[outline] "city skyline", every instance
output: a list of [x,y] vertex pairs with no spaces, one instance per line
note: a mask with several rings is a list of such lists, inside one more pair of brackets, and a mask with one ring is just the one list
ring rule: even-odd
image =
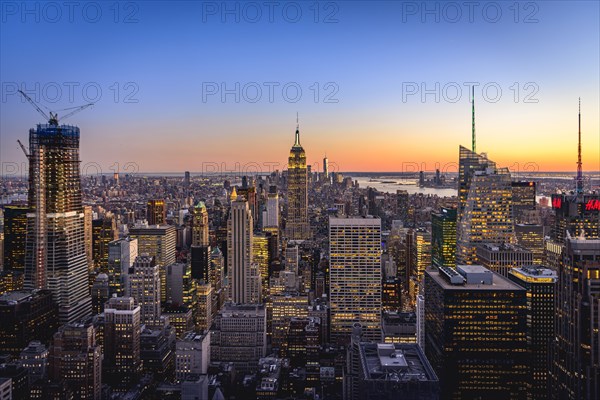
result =
[[[294,114],[298,112],[309,165],[319,164],[326,153],[332,170],[376,172],[403,171],[403,163],[424,164],[427,171],[456,161],[456,146],[470,143],[471,130],[469,82],[478,82],[475,92],[478,152],[491,152],[500,167],[533,165],[540,171],[571,171],[576,169],[578,97],[582,98],[582,154],[584,171],[600,171],[600,157],[598,77],[598,3],[582,2],[564,7],[562,3],[519,3],[518,11],[502,2],[499,21],[476,10],[470,23],[466,8],[455,23],[450,10],[437,4],[439,14],[423,14],[419,3],[322,3],[317,16],[308,3],[298,3],[303,15],[296,23],[291,16],[275,12],[271,23],[264,9],[258,22],[250,21],[250,11],[236,3],[240,12],[222,15],[221,3],[207,2],[201,4],[181,3],[171,9],[160,3],[132,3],[136,7],[110,10],[107,5],[98,21],[75,12],[72,23],[64,9],[57,23],[40,10],[38,23],[31,23],[35,17],[4,9],[1,40],[2,106],[0,112],[0,156],[6,176],[25,161],[16,143],[37,123],[44,123],[16,92],[21,88],[40,105],[54,109],[78,106],[96,100],[95,107],[63,122],[85,127],[81,143],[82,163],[97,163],[104,173],[110,173],[118,163],[120,172],[203,171],[203,163],[225,163],[230,170],[238,163],[277,163],[280,170],[285,169],[285,153],[293,130]],[[49,42],[80,48],[75,53],[64,52],[64,66],[40,69],[31,64],[29,55],[43,60],[56,54]],[[269,81],[275,85],[273,102],[268,99]],[[294,103],[293,90],[300,86],[302,97]],[[280,90],[288,83],[291,89],[286,99]],[[497,102],[493,91],[498,87],[503,91]],[[257,86],[263,95],[253,103]],[[81,34],[75,37],[70,32],[75,26]],[[221,88],[236,92],[222,95]],[[99,87],[103,96],[91,94]],[[199,145],[182,146],[183,141]],[[19,37],[18,45],[9,38]]]

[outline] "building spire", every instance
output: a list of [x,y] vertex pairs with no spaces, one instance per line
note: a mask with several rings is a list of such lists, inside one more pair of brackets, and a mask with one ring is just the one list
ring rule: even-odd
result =
[[474,85],[472,88],[472,101],[471,99],[472,105],[472,152],[476,153],[476,144],[475,125],[475,114],[474,95]]
[[577,169],[576,188],[576,192],[578,195],[583,194],[583,178],[582,167],[581,144],[581,101],[579,97],[579,102],[578,125],[578,154]]
[[297,128],[295,134],[295,141],[294,146],[300,146],[299,131],[299,125],[298,112],[297,115]]

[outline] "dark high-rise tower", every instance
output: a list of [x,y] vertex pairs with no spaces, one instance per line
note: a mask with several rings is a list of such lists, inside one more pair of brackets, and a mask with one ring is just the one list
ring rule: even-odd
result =
[[49,288],[59,306],[59,319],[62,324],[74,321],[91,314],[91,299],[89,295],[87,278],[88,268],[85,244],[84,225],[84,212],[81,199],[81,193],[79,163],[79,145],[80,131],[78,127],[67,125],[59,125],[55,118],[51,118],[48,124],[40,124],[29,132],[30,153],[29,158],[29,207],[25,265],[25,284],[28,289]]
[[4,270],[24,272],[26,234],[27,230],[27,220],[28,206],[9,205],[4,208],[4,233],[5,237],[4,248]]
[[581,238],[577,239],[568,237],[558,248],[558,257],[553,258],[550,267],[558,272],[558,280],[556,284],[554,323],[554,336],[550,368],[551,384],[550,398],[558,400],[590,400],[600,398],[600,320],[599,316],[600,312],[600,239]]
[[164,199],[152,199],[147,201],[147,219],[149,225],[159,225],[166,224],[166,207]]
[[308,217],[307,172],[307,168],[305,151],[300,144],[299,131],[298,125],[295,134],[295,142],[290,151],[288,163],[287,211],[286,230],[288,239],[295,240],[302,240],[307,239],[310,235]]

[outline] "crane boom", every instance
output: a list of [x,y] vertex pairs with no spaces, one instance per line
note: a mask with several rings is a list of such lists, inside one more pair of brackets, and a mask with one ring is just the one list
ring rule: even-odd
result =
[[61,117],[60,120],[63,120],[89,107],[94,105],[94,103],[89,103],[85,105],[79,107],[73,111]]
[[28,153],[26,148],[18,138],[17,141],[23,152],[28,159],[31,156]]
[[[59,120],[57,112],[49,111],[49,117],[45,112],[26,94],[22,90],[17,91],[31,104],[32,104],[37,111],[47,120],[50,125],[58,126]],[[89,107],[94,105],[94,103],[89,103],[79,107],[75,107],[75,109],[69,113],[61,117],[60,120],[66,119],[67,118]]]
[[[51,121],[52,120],[30,97],[21,90],[17,91],[31,104],[32,104],[35,109],[43,116],[44,116],[47,121]],[[52,112],[51,115],[52,117]]]

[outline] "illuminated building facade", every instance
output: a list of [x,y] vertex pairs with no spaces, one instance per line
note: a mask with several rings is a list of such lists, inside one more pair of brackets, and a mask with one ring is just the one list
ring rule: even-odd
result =
[[185,381],[187,374],[199,374],[197,375],[207,374],[210,360],[210,334],[207,332],[201,334],[194,332],[189,332],[181,339],[176,342],[175,371],[175,378],[177,382]]
[[545,228],[543,225],[531,224],[515,224],[515,232],[517,243],[522,247],[532,252],[533,264],[539,265],[544,263],[544,246]]
[[381,220],[377,218],[342,218],[330,217],[329,222],[330,266],[330,288],[329,292],[331,321],[330,326],[330,337],[333,342],[345,343],[350,340],[353,325],[358,322],[362,325],[365,340],[381,341],[381,243]]
[[476,249],[477,253],[477,262],[490,270],[503,276],[508,278],[510,269],[533,264],[533,255],[529,250],[514,244],[500,243],[502,244],[490,243],[478,244]]
[[241,197],[233,201],[231,205],[230,217],[228,221],[228,232],[227,244],[229,297],[234,303],[243,304],[259,303],[261,298],[261,292],[260,275],[257,264],[253,263],[253,220],[250,209],[247,202]]
[[455,269],[446,267],[425,270],[425,349],[427,357],[440,379],[442,399],[488,398],[500,399],[525,399],[529,368],[527,346],[527,305],[526,290],[505,278],[477,265],[459,266]]
[[27,231],[27,218],[28,206],[8,205],[4,207],[4,247],[3,251],[4,257],[4,271],[17,271],[24,272],[25,264],[25,247]]
[[532,181],[512,181],[512,193],[513,215],[515,223],[528,223],[528,211],[536,210],[536,183]]
[[109,278],[110,293],[111,295],[115,294],[119,297],[124,296],[128,283],[128,277],[129,269],[133,264],[138,255],[138,242],[136,238],[129,238],[120,239],[110,242],[108,246],[108,269],[107,274]]
[[161,225],[166,224],[166,205],[164,199],[151,199],[147,201],[147,220],[149,225]]
[[438,213],[432,213],[432,241],[431,245],[432,253],[432,265],[437,267],[441,266],[452,267],[456,266],[456,258],[457,210],[449,208],[442,207]]
[[583,239],[567,238],[561,248],[561,257],[553,259],[560,264],[549,266],[557,271],[558,278],[555,297],[555,335],[552,346],[551,369],[551,398],[558,400],[590,400],[600,398],[600,239]]
[[426,268],[430,266],[432,261],[432,237],[430,232],[422,228],[411,231],[410,239],[411,243],[410,251],[409,283],[409,301],[413,307],[416,303],[416,298],[418,294],[422,293],[424,272]]
[[29,207],[25,262],[25,289],[50,289],[59,307],[59,319],[61,323],[74,321],[91,314],[91,299],[89,295],[87,259],[85,249],[84,222],[79,165],[79,128],[73,126],[49,124],[38,124],[36,128],[29,131],[29,183],[28,202]]
[[104,311],[105,315],[104,328],[104,359],[105,369],[113,374],[119,382],[123,379],[130,382],[141,370],[140,345],[141,323],[141,307],[137,305],[132,297],[113,297],[106,303]]
[[297,127],[295,135],[295,142],[290,151],[290,155],[288,161],[287,204],[286,235],[290,240],[304,240],[310,238],[310,229],[308,219],[308,181],[306,155],[304,150],[300,143],[300,139],[299,128]]
[[304,318],[308,316],[308,296],[295,293],[284,293],[270,297],[271,317],[271,341],[273,348],[281,349],[284,344],[290,321],[293,317]]
[[253,238],[252,246],[253,262],[257,265],[260,276],[262,292],[261,296],[264,298],[268,294],[269,264],[269,242],[268,237],[264,234],[256,234]]
[[142,323],[151,326],[161,326],[160,318],[161,314],[161,290],[159,268],[156,264],[154,257],[143,253],[135,259],[134,263],[129,272],[129,283],[127,295],[133,298],[137,304],[141,309],[141,317]]
[[529,346],[530,369],[527,390],[529,399],[538,400],[548,399],[548,375],[549,345],[552,341],[554,330],[554,291],[557,278],[556,272],[544,267],[538,266],[525,266],[518,268],[514,268],[509,271],[508,278],[527,290],[527,339]]
[[92,221],[92,251],[93,255],[94,269],[99,272],[107,272],[108,262],[109,243],[118,239],[118,230],[116,224],[116,219],[113,213],[107,213],[103,218],[97,219]]
[[572,237],[579,237],[583,235],[587,238],[596,238],[600,237],[600,195],[596,194],[564,195],[566,194],[553,194],[551,202],[556,215],[552,235],[553,239],[558,243],[562,243],[566,236],[566,231],[568,231]]
[[49,351],[49,377],[55,381],[63,381],[73,392],[74,398],[85,400],[101,400],[102,374],[102,353],[101,348],[96,342],[96,331],[92,323],[70,323],[60,327],[59,331],[54,335],[52,344]]
[[[457,226],[457,262],[461,264],[476,264],[476,245],[483,243],[514,243],[515,241],[512,212],[512,189],[510,172],[505,168],[499,169],[489,168],[484,171],[474,171],[471,175],[466,196]],[[463,201],[462,197],[458,200]]]
[[192,229],[192,244],[190,249],[192,273],[192,277],[205,283],[209,283],[210,255],[211,250],[209,244],[209,230],[208,213],[204,202],[198,202],[193,210]]
[[243,373],[257,370],[258,360],[266,355],[266,314],[264,305],[237,305],[228,303],[218,312],[211,330],[210,340],[211,344],[211,362],[225,362],[232,363],[239,372]]
[[24,290],[22,291],[8,292],[0,296],[0,342],[0,353],[5,353],[17,356],[27,345],[31,340],[39,340],[46,343],[57,329],[58,309],[51,292],[47,290]]
[[139,223],[129,230],[130,237],[138,240],[138,254],[146,253],[154,257],[156,263],[159,267],[161,286],[161,301],[166,301],[166,266],[176,262],[176,253],[177,231],[176,227],[167,225],[152,226],[146,223]]
[[209,284],[199,283],[196,285],[197,295],[197,309],[195,321],[195,328],[201,332],[209,329],[212,323],[213,309],[212,311],[213,299],[213,287]]

